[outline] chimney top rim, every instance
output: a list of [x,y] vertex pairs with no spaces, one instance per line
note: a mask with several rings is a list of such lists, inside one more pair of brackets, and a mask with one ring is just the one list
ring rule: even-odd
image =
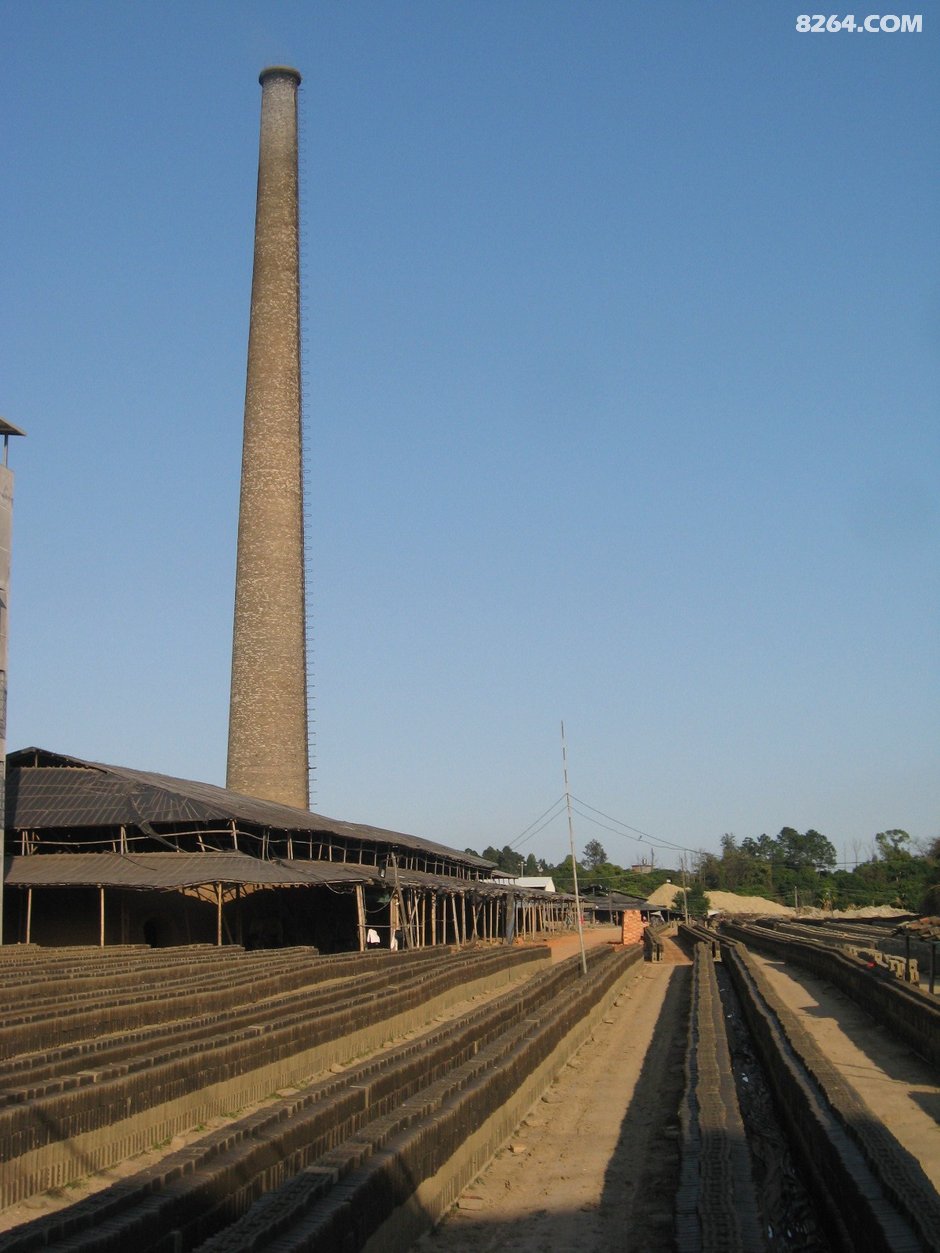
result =
[[263,85],[266,79],[270,77],[285,77],[292,78],[298,85],[302,80],[300,72],[295,68],[284,65],[274,65],[266,67],[262,70],[259,76],[259,82]]

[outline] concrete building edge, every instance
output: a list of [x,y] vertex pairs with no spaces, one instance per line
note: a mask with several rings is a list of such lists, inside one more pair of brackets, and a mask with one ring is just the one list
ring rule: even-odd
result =
[[0,1211],[54,1188],[60,1188],[147,1151],[200,1123],[269,1098],[276,1089],[293,1086],[337,1064],[345,1065],[420,1025],[427,1028],[434,1016],[469,998],[522,981],[552,963],[550,951],[546,946],[544,959],[508,968],[444,992],[415,1010],[405,1012],[273,1064],[252,1070],[236,1079],[213,1084],[178,1100],[158,1105],[120,1122],[36,1149],[4,1163],[4,1176],[0,1189]]
[[600,997],[588,1015],[561,1040],[553,1052],[532,1073],[510,1101],[503,1105],[463,1142],[460,1149],[434,1174],[419,1184],[407,1202],[394,1210],[362,1247],[361,1253],[405,1253],[420,1237],[438,1224],[468,1185],[484,1170],[527,1113],[546,1091],[565,1065],[584,1044],[637,969],[637,962],[629,965],[618,980]]

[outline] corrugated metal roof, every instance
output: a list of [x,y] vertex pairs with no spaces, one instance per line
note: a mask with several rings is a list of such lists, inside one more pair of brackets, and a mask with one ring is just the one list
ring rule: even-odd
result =
[[214,785],[74,758],[37,748],[27,748],[8,755],[6,822],[8,830],[139,825],[141,821],[160,824],[185,823],[241,822],[279,831],[333,833],[351,841],[363,841],[434,855],[475,868],[492,868],[491,862],[435,842],[370,825],[353,823],[232,792]]
[[649,901],[631,895],[616,891],[611,891],[599,885],[587,885],[582,890],[581,895],[595,904],[598,908],[602,908],[606,905],[616,910],[654,910],[657,906],[651,905]]
[[141,889],[176,889],[208,883],[281,885],[339,885],[371,882],[377,878],[376,868],[337,863],[308,861],[266,861],[239,853],[124,853],[42,854],[13,857],[6,862],[5,883],[8,887],[45,887],[96,886]]
[[[382,883],[389,892],[394,886],[394,873],[388,870],[383,880],[378,867],[346,863],[292,859],[261,860],[239,852],[168,853],[43,853],[7,858],[5,880],[7,887],[61,887],[96,886],[138,889],[177,889],[206,883],[329,886]],[[397,878],[401,887],[502,896],[508,891],[505,884],[436,875],[410,870],[399,870]]]

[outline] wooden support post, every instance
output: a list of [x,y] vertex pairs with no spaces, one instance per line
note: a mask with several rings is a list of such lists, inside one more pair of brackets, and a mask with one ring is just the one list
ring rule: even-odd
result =
[[33,894],[33,890],[31,887],[27,889],[27,902],[26,923],[25,944],[31,943],[31,922]]
[[222,886],[220,882],[216,883],[217,902],[217,946],[222,947],[222,905],[223,901],[222,896]]
[[105,900],[104,887],[99,884],[99,910],[100,916],[99,939],[99,946],[103,948],[105,944]]
[[450,893],[454,932],[454,936],[455,944],[460,945],[460,936],[456,902],[456,893]]
[[364,889],[362,884],[356,884],[354,888],[357,916],[357,924],[359,949],[360,953],[366,950],[366,928],[364,898]]
[[433,890],[431,893],[431,945],[436,947],[437,939],[437,894]]
[[396,898],[398,902],[399,925],[403,933],[406,948],[411,949],[413,945],[411,929],[411,920],[404,899],[399,879],[397,855],[393,850],[391,854],[391,862],[393,869],[393,878]]

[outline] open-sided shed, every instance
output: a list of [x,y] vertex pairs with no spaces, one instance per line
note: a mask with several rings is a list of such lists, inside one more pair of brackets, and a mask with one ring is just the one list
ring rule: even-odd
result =
[[309,943],[327,952],[362,947],[371,929],[386,947],[396,942],[412,946],[500,938],[514,931],[517,901],[528,895],[509,885],[491,882],[492,863],[433,841],[369,825],[352,823],[235,793],[214,785],[84,760],[31,747],[9,755],[6,809],[5,940],[60,944],[229,942],[261,947]]

